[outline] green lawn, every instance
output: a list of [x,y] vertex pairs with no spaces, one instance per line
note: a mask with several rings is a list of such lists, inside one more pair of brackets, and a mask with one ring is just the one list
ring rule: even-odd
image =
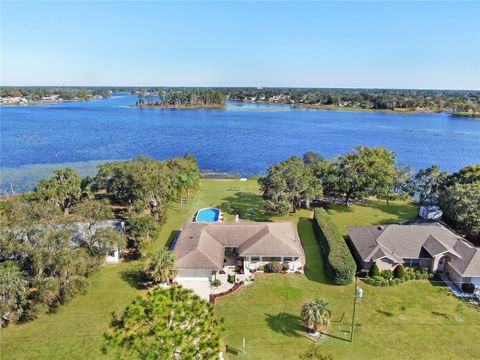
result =
[[[364,298],[357,303],[356,325],[353,344],[349,342],[353,306],[354,286],[337,286],[328,284],[323,271],[323,264],[313,232],[309,211],[300,211],[292,220],[296,220],[307,258],[307,276],[270,274],[258,276],[254,284],[240,289],[237,293],[219,300],[216,308],[219,317],[224,317],[224,342],[234,349],[227,354],[227,359],[295,359],[313,343],[307,338],[299,317],[300,309],[304,302],[319,297],[324,297],[330,302],[333,314],[328,336],[323,336],[317,345],[335,359],[456,359],[461,348],[461,359],[479,359],[480,345],[477,338],[480,333],[480,312],[462,304],[444,286],[434,286],[428,281],[409,282],[395,287],[379,288],[361,284],[364,289]],[[346,235],[346,226],[356,226],[380,223],[397,223],[416,215],[417,209],[404,202],[392,203],[388,206],[381,202],[370,201],[366,204],[353,205],[348,208],[333,205],[330,211],[341,231]],[[246,354],[234,350],[241,350],[242,338],[246,338]]]
[[[102,335],[110,323],[112,311],[120,312],[139,292],[126,276],[122,276],[131,264],[124,264],[106,266],[92,278],[91,284],[84,295],[77,296],[69,303],[59,309],[57,313],[42,316],[38,319],[26,324],[11,327],[1,330],[0,343],[0,356],[1,360],[14,359],[76,359],[113,358],[113,354],[103,355],[101,349],[103,342]],[[173,236],[192,215],[200,208],[208,206],[219,206],[227,201],[236,199],[235,208],[242,214],[247,207],[243,195],[247,200],[259,190],[256,181],[241,182],[237,180],[206,180],[201,182],[201,188],[194,197],[188,200],[187,204],[183,204],[181,212],[179,203],[172,204],[168,212],[168,221],[163,225],[157,240],[149,247],[152,251],[160,248],[172,240]],[[238,196],[239,191],[228,191],[232,188],[240,188],[242,196]],[[232,214],[227,214],[227,220],[233,220]]]
[[[247,351],[245,355],[228,354],[228,359],[294,359],[312,343],[306,337],[298,317],[300,308],[304,301],[320,296],[327,298],[333,308],[333,322],[329,331],[331,336],[322,338],[318,345],[337,359],[380,359],[384,358],[453,359],[459,353],[463,359],[478,358],[480,347],[477,340],[480,332],[480,312],[464,306],[443,287],[436,287],[427,282],[411,282],[391,288],[376,288],[364,285],[365,296],[358,304],[354,344],[348,342],[353,300],[353,285],[342,287],[329,285],[324,274],[308,211],[300,211],[294,216],[272,219],[262,214],[256,181],[241,182],[234,180],[204,180],[199,192],[180,209],[179,204],[173,204],[168,213],[168,219],[150,250],[161,248],[171,240],[184,223],[197,209],[208,206],[217,206],[226,211],[226,220],[232,220],[234,209],[244,219],[257,221],[288,220],[296,222],[306,252],[308,271],[306,275],[273,275],[258,276],[255,283],[219,301],[215,311],[225,319],[224,343],[238,350],[244,337]],[[45,315],[30,323],[1,330],[1,359],[77,359],[112,358],[114,354],[102,355],[101,348],[103,344],[102,334],[107,328],[113,311],[120,311],[140,292],[122,274],[130,264],[105,266],[93,279],[85,295],[78,296],[54,314]],[[353,205],[348,208],[334,206],[330,211],[344,234],[345,226],[397,222],[415,215],[417,210],[404,202],[387,205],[370,201],[367,205]],[[238,186],[241,191],[230,191]]]

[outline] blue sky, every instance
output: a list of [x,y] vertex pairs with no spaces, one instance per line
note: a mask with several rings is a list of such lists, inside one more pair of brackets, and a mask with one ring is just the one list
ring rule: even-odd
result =
[[40,2],[1,1],[1,85],[156,85],[189,86],[274,86],[480,89],[480,2],[441,1],[403,2],[188,2]]

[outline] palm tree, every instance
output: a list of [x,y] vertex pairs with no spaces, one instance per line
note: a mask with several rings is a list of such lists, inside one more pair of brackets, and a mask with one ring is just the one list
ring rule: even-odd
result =
[[157,283],[164,283],[169,282],[176,276],[177,272],[175,268],[175,258],[172,252],[166,249],[161,249],[151,258],[146,261],[146,265],[144,271],[149,280],[156,284]]
[[329,304],[325,300],[320,298],[304,304],[302,308],[301,315],[307,327],[313,331],[318,332],[325,332],[330,322],[331,311]]

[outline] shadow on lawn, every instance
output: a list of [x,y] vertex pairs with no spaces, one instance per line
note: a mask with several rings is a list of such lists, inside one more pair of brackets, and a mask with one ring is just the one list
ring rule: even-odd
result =
[[264,206],[262,197],[260,195],[250,192],[237,192],[232,195],[224,198],[222,203],[217,207],[223,210],[223,211],[232,215],[238,214],[241,219],[266,222],[271,221],[271,217],[264,213]]
[[283,335],[296,337],[301,336],[300,334],[305,331],[305,329],[300,318],[300,317],[290,314],[282,312],[275,315],[265,314],[267,323],[270,328],[274,331]]
[[121,270],[120,276],[124,281],[128,283],[131,287],[135,289],[140,290],[144,288],[141,284],[140,274],[141,264],[141,263],[137,262],[139,263],[133,263],[126,269],[122,271]]
[[308,280],[325,284],[332,284],[327,278],[325,274],[323,261],[318,242],[314,232],[312,221],[310,218],[300,217],[297,226],[298,231],[306,257],[305,274]]

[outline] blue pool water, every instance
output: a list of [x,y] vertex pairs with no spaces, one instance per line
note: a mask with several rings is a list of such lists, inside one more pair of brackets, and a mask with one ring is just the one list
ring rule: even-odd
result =
[[196,218],[196,222],[215,222],[219,220],[220,212],[218,209],[214,208],[208,208],[198,211]]
[[229,102],[226,110],[137,109],[127,106],[136,102],[135,96],[117,96],[113,98],[95,101],[46,104],[31,106],[0,107],[0,163],[1,187],[6,188],[12,183],[17,191],[32,187],[39,178],[49,176],[54,167],[73,166],[84,175],[96,173],[95,167],[100,161],[130,159],[143,154],[160,160],[191,153],[196,154],[201,171],[225,172],[245,177],[264,174],[270,164],[313,150],[327,157],[333,157],[346,152],[359,145],[384,146],[397,153],[397,163],[412,165],[416,170],[437,164],[445,171],[455,171],[466,165],[480,162],[480,121],[443,114],[415,114],[411,115],[364,112],[344,112],[309,110],[294,110],[288,105],[257,104]]

